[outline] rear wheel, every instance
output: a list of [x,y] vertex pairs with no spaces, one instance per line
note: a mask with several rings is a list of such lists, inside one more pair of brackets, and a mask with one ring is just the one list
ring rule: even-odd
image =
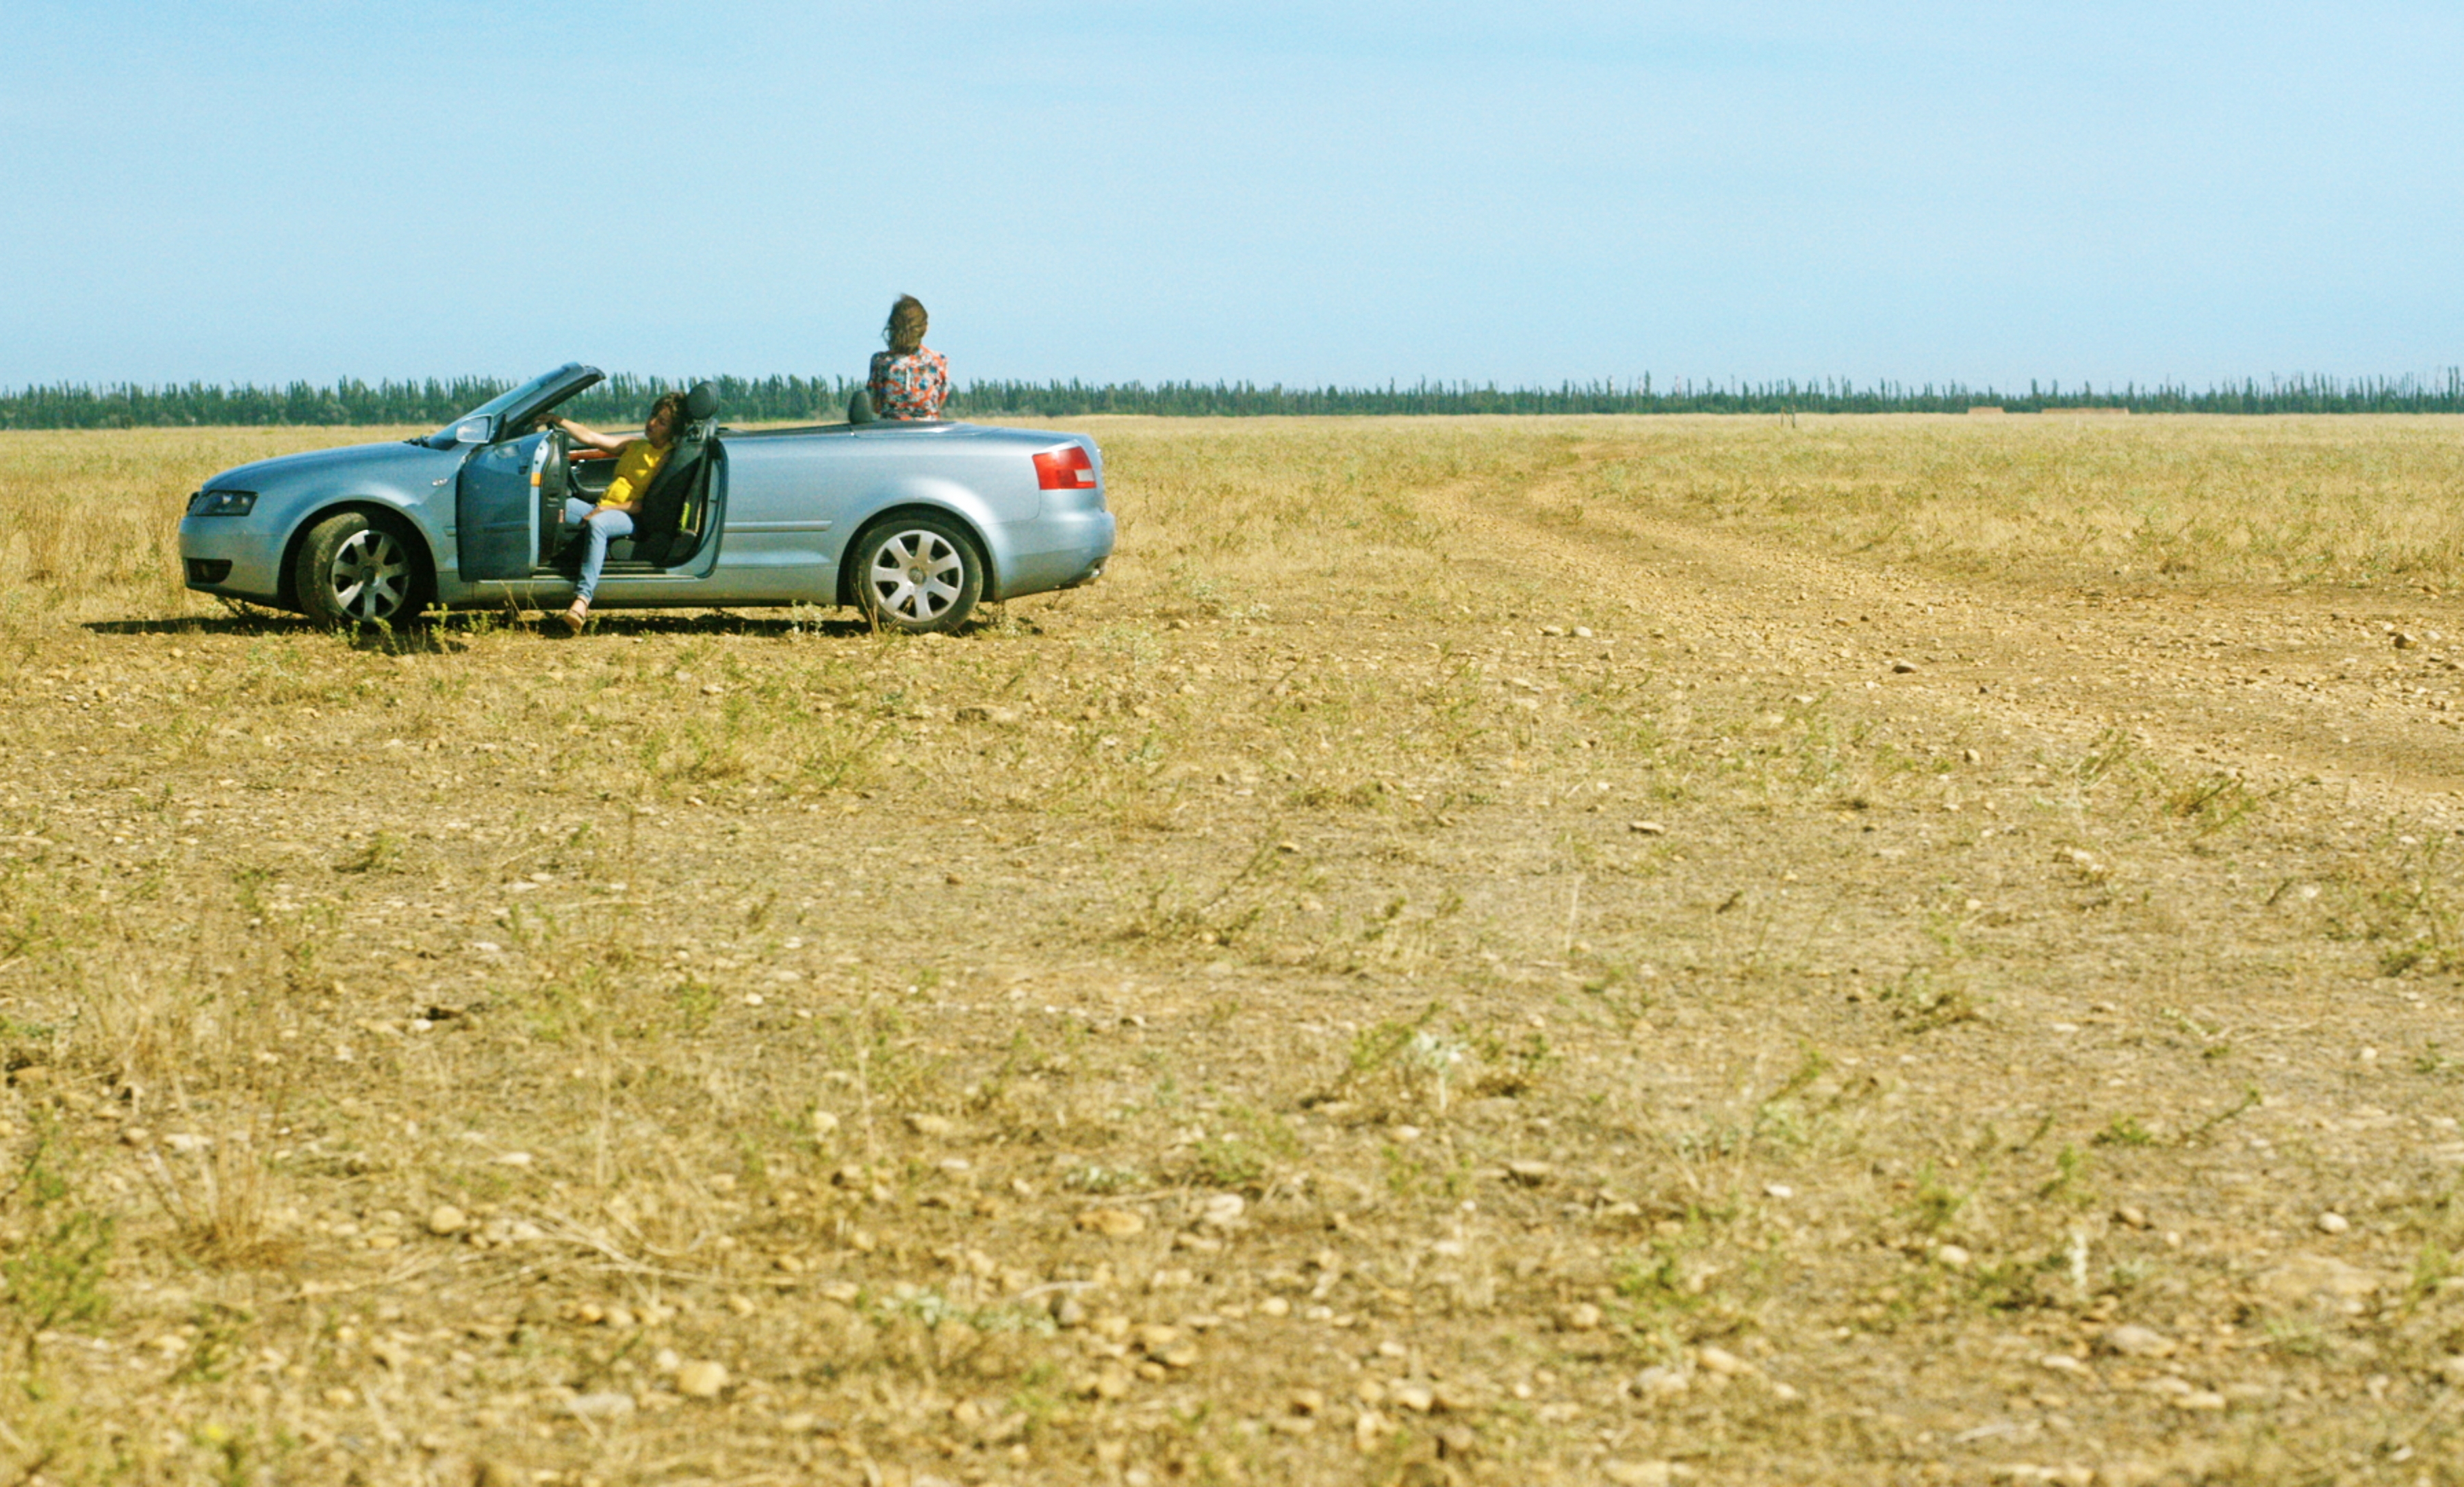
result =
[[955,523],[942,518],[920,515],[894,519],[869,528],[857,543],[855,585],[859,605],[878,627],[913,633],[950,632],[965,622],[981,595],[985,564],[972,538]]
[[325,519],[313,527],[299,549],[294,577],[300,609],[315,622],[329,629],[368,625],[401,626],[416,618],[422,606],[422,572],[411,544],[395,526],[360,512],[342,512]]

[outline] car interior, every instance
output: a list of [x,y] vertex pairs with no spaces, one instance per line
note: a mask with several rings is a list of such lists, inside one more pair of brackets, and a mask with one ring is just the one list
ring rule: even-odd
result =
[[[718,400],[714,385],[704,381],[688,392],[685,428],[644,496],[633,536],[611,543],[604,573],[608,576],[652,572],[683,566],[700,555],[716,523],[712,502]],[[577,450],[566,457],[566,480],[540,482],[541,565],[571,577],[578,575],[584,543],[577,530],[561,526],[563,499],[567,494],[594,501],[605,493],[614,474],[614,455],[592,450]]]

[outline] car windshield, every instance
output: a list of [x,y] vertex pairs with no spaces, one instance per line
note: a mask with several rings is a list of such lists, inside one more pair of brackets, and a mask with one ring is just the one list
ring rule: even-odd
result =
[[439,446],[451,444],[454,427],[472,418],[484,416],[495,419],[511,410],[536,403],[548,389],[561,382],[574,381],[579,374],[588,374],[590,369],[576,364],[569,364],[529,380],[495,397],[457,418],[423,441]]

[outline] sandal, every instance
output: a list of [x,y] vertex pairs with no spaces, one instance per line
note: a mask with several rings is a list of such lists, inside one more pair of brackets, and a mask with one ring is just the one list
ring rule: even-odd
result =
[[583,630],[588,614],[587,605],[577,603],[561,613],[561,618],[570,633],[578,636]]

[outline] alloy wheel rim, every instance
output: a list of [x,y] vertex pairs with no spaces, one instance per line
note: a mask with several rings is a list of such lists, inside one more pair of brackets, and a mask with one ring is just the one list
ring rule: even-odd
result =
[[407,593],[411,568],[407,556],[390,536],[371,528],[349,536],[337,550],[330,568],[329,583],[337,609],[351,618],[363,621],[389,618],[399,610]]
[[909,623],[928,623],[948,612],[961,595],[965,567],[955,544],[934,532],[915,530],[894,534],[876,548],[870,566],[869,582],[878,610]]

